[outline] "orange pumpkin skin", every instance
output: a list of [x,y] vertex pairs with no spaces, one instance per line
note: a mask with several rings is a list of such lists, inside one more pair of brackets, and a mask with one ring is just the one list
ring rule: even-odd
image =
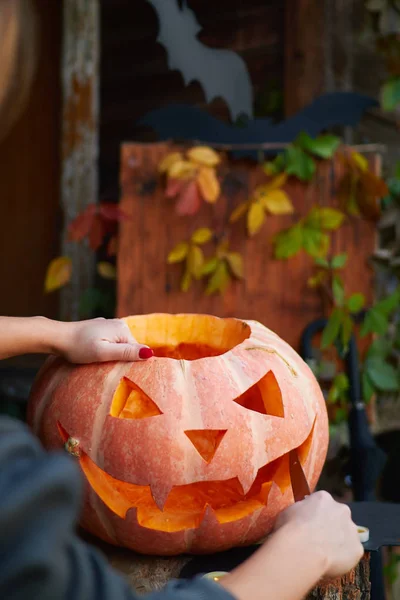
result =
[[34,384],[28,409],[28,421],[47,449],[60,449],[69,438],[68,448],[80,463],[85,477],[85,502],[81,518],[81,526],[109,543],[124,546],[145,554],[172,555],[183,553],[209,553],[256,542],[271,530],[278,514],[293,502],[288,465],[288,451],[297,448],[310,488],[315,488],[325,460],[328,443],[328,418],[323,394],[311,370],[295,351],[274,333],[257,322],[198,315],[168,315],[159,314],[126,318],[135,338],[154,347],[155,357],[145,362],[96,364],[75,366],[53,357],[47,361]]

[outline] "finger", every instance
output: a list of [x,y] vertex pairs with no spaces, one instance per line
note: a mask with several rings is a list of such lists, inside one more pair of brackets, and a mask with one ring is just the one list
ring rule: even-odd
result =
[[115,343],[101,342],[99,349],[99,353],[101,360],[108,361],[121,361],[128,362],[140,360],[146,360],[150,358],[154,355],[153,351],[147,346],[141,345],[136,343],[132,344],[124,343]]

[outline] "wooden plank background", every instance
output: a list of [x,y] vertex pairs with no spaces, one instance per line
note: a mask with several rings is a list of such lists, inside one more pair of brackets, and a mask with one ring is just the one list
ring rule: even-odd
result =
[[[246,276],[245,282],[234,283],[225,296],[204,296],[204,282],[196,282],[188,293],[182,293],[178,287],[183,268],[178,265],[166,265],[167,254],[177,242],[187,239],[197,227],[208,226],[218,231],[222,231],[233,206],[248,198],[249,191],[265,179],[262,169],[253,163],[231,162],[229,167],[245,184],[234,197],[232,193],[224,193],[215,207],[204,205],[196,217],[177,217],[173,209],[173,201],[165,199],[163,186],[157,178],[157,164],[174,146],[162,143],[152,144],[126,144],[122,146],[121,181],[121,208],[131,217],[121,224],[118,266],[118,316],[164,311],[172,313],[183,312],[207,313],[258,320],[277,332],[293,346],[297,347],[302,330],[310,321],[324,314],[319,294],[307,287],[307,281],[313,270],[311,257],[303,253],[288,261],[275,260],[272,255],[272,236],[297,221],[317,201],[322,205],[336,206],[335,189],[340,177],[340,166],[338,162],[321,163],[313,184],[307,187],[293,180],[286,188],[295,206],[295,215],[279,217],[269,217],[261,232],[249,241],[246,235],[243,221],[233,227],[232,250],[239,250],[244,257]],[[373,292],[373,273],[367,263],[375,245],[375,225],[360,219],[353,219],[332,236],[332,249],[333,253],[348,252],[350,268],[346,270],[344,276],[347,293],[362,291],[371,301]],[[211,245],[204,249],[212,253]],[[374,162],[378,167],[379,161],[375,156]]]

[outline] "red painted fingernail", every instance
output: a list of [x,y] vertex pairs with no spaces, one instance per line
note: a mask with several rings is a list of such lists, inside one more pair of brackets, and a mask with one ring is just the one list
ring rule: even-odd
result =
[[148,347],[142,347],[139,352],[139,358],[142,359],[148,359],[154,356],[154,353],[152,349]]

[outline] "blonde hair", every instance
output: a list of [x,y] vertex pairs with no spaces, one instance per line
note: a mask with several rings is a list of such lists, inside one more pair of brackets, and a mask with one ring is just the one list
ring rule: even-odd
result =
[[31,0],[0,0],[0,139],[5,136],[22,112],[27,102],[35,72],[37,52],[37,23]]

